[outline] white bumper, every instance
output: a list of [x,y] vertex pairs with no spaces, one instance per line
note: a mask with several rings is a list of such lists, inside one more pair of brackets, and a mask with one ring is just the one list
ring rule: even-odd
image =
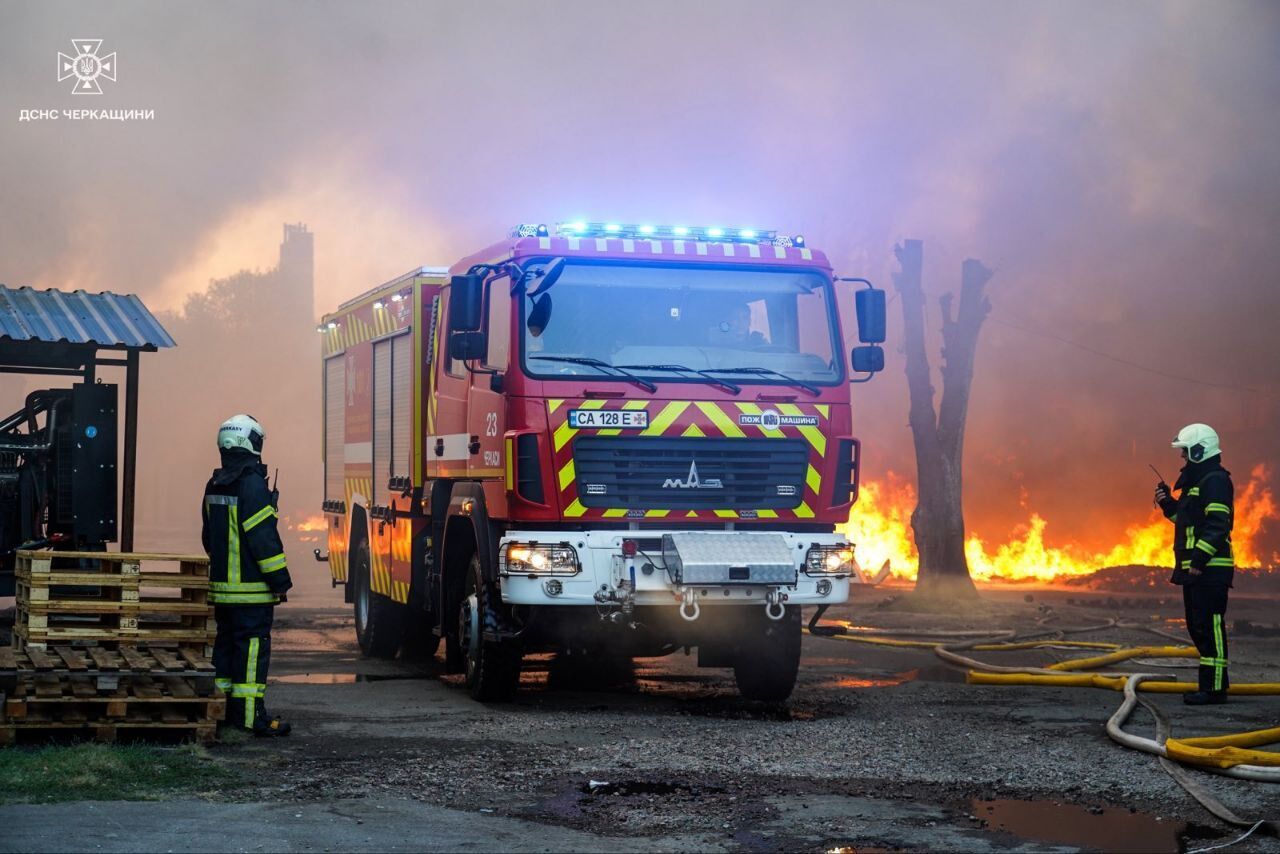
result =
[[[673,531],[649,530],[639,531],[512,531],[500,541],[500,550],[512,543],[568,544],[576,551],[581,568],[577,574],[556,576],[503,574],[500,580],[502,598],[507,604],[540,605],[593,606],[600,604],[599,594],[629,590],[633,572],[635,584],[633,603],[638,606],[664,605],[677,607],[688,589],[701,605],[763,606],[767,592],[776,590],[788,605],[838,604],[847,602],[851,583],[872,583],[859,568],[852,577],[831,575],[809,576],[802,569],[810,546],[848,546],[848,539],[839,534],[777,533],[786,540],[798,574],[796,584],[746,584],[714,585],[690,584],[685,589],[673,583],[665,570],[662,551],[642,553],[627,559],[622,552],[623,539],[653,540]],[[650,573],[643,571],[646,564],[654,566]],[[723,532],[725,537],[733,537],[735,532]]]

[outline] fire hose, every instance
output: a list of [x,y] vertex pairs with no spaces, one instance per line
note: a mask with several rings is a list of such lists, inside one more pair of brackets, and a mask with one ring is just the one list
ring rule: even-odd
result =
[[[1196,686],[1150,673],[1077,673],[1139,658],[1192,658],[1200,655],[1193,646],[1164,646],[1126,647],[1113,643],[1069,640],[1065,637],[1113,628],[1142,630],[1174,641],[1181,638],[1152,627],[1110,620],[1102,624],[1072,628],[1047,626],[1048,618],[1038,620],[1044,629],[1020,634],[1014,631],[900,631],[851,626],[848,622],[816,626],[819,613],[808,626],[813,635],[882,646],[930,649],[945,662],[965,669],[968,684],[1106,688],[1123,692],[1124,700],[1105,725],[1109,737],[1120,745],[1157,756],[1164,770],[1198,802],[1223,822],[1248,829],[1246,836],[1262,828],[1280,837],[1280,821],[1241,819],[1187,772],[1185,765],[1236,779],[1280,783],[1280,753],[1255,748],[1280,742],[1280,727],[1218,736],[1172,739],[1170,721],[1161,709],[1137,693],[1183,693],[1196,690]],[[962,654],[966,652],[1041,649],[1087,649],[1103,651],[1100,655],[1072,659],[1041,667],[1012,667],[996,665]],[[1125,731],[1122,726],[1139,704],[1156,719],[1156,739],[1144,738]],[[1241,683],[1229,686],[1232,695],[1280,695],[1280,683]]]

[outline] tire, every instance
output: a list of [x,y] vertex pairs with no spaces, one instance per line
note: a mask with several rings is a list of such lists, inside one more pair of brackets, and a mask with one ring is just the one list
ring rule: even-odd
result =
[[473,698],[482,702],[498,702],[512,700],[518,688],[522,653],[517,641],[494,642],[483,639],[483,629],[487,614],[490,620],[498,603],[493,600],[493,587],[484,582],[478,555],[472,555],[465,578],[457,623],[457,647],[461,656],[466,688]]
[[800,661],[802,633],[801,609],[797,606],[788,606],[781,620],[775,621],[768,618],[761,607],[751,609],[754,613],[741,629],[746,633],[739,647],[739,655],[734,667],[735,679],[741,696],[749,700],[776,702],[784,701],[791,695],[797,679]]
[[370,557],[367,540],[362,540],[354,547],[351,562],[354,583],[353,604],[357,640],[363,654],[368,657],[385,658],[394,658],[405,638],[406,610],[403,606],[371,590]]

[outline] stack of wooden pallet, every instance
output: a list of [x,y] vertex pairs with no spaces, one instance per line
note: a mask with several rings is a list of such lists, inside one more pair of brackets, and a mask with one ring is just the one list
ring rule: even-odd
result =
[[208,559],[194,556],[126,553],[19,552],[17,560],[17,603],[12,650],[0,650],[0,689],[5,699],[0,714],[0,744],[70,732],[110,742],[126,735],[144,737],[171,736],[211,741],[226,702],[214,683],[210,654],[216,627],[208,600]]

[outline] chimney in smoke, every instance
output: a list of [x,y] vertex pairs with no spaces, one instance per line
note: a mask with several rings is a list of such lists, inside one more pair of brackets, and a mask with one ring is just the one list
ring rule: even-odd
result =
[[308,327],[314,310],[314,236],[303,223],[291,224],[285,223],[283,227],[283,239],[280,246],[278,274],[281,288],[286,291],[288,300],[308,321]]

